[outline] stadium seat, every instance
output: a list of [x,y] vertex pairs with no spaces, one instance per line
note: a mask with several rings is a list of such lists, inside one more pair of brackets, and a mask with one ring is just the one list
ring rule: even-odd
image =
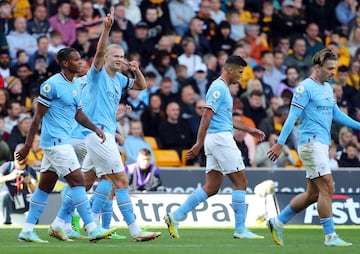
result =
[[156,150],[153,150],[154,155],[155,159],[156,165],[160,167],[180,167],[182,164],[176,150],[164,149],[160,149]]
[[290,167],[299,168],[303,168],[304,166],[300,159],[298,154],[296,150],[294,149],[290,149],[290,152],[292,156],[293,156],[295,160],[295,164],[292,166],[288,165],[290,166],[285,166],[290,168],[292,168]]
[[189,149],[186,149],[182,150],[181,156],[181,160],[182,166],[186,166],[187,162],[186,154],[188,150]]
[[151,136],[144,136],[144,140],[149,144],[152,150],[156,150],[159,149],[157,142],[155,138]]

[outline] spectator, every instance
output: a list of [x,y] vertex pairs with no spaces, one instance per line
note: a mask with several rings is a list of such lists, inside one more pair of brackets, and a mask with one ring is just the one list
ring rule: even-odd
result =
[[340,24],[341,33],[342,32],[345,36],[348,32],[348,26],[351,20],[355,18],[356,14],[356,7],[359,3],[355,0],[341,0],[343,1],[339,1],[335,8],[336,19],[337,19]]
[[244,107],[244,114],[253,120],[257,128],[258,127],[261,121],[261,120],[267,117],[266,109],[262,106],[263,102],[263,92],[262,92],[258,90],[254,90],[249,94],[249,98],[245,98],[243,99]]
[[269,48],[268,47],[268,46],[266,38],[261,34],[260,33],[260,26],[256,24],[246,24],[245,27],[245,36],[243,40],[247,41],[250,46],[250,57],[252,57],[257,63],[258,64],[262,64],[262,57],[261,53]]
[[306,44],[306,54],[312,56],[317,52],[324,48],[324,45],[320,37],[319,36],[319,28],[317,24],[315,23],[309,23],[306,28],[305,32],[304,37]]
[[312,65],[312,56],[306,54],[306,43],[304,39],[302,38],[298,38],[294,40],[292,48],[293,49],[293,53],[289,55],[285,58],[285,65],[288,66],[294,66],[298,69],[300,78],[302,80],[306,78],[309,74],[310,68]]
[[[125,139],[128,135],[130,128],[130,120],[128,116],[128,114],[125,114],[128,105],[127,105],[122,102],[120,102],[118,108],[117,114],[116,116],[117,124],[116,133],[121,135]],[[121,146],[123,145],[122,143]]]
[[79,51],[81,58],[85,59],[88,63],[88,64],[92,64],[91,63],[96,51],[96,47],[91,39],[88,29],[83,27],[84,28],[78,28],[76,32],[76,39],[74,43],[71,46]]
[[27,22],[26,31],[36,39],[41,36],[47,36],[50,28],[50,23],[47,16],[47,10],[45,5],[41,4],[37,5],[36,4],[33,13],[34,15],[32,19]]
[[143,148],[138,153],[136,162],[126,165],[125,171],[128,176],[129,182],[129,191],[139,191],[143,192],[164,190],[160,177],[160,170],[151,159],[152,154],[150,150]]
[[135,36],[131,39],[128,42],[129,50],[129,54],[135,53],[139,53],[141,57],[141,66],[143,67],[147,66],[150,61],[150,56],[152,55],[153,51],[154,48],[157,41],[153,38],[148,37],[148,33],[149,29],[147,23],[146,23],[142,21],[135,25]]
[[290,42],[290,38],[287,36],[285,35],[280,37],[277,44],[275,44],[275,49],[283,53],[284,57],[287,57],[288,55],[291,51]]
[[236,41],[237,42],[244,38],[245,36],[245,24],[241,22],[240,15],[238,11],[236,10],[230,10],[228,14],[228,18],[230,25],[231,30],[230,37],[232,39]]
[[306,14],[307,24],[314,23],[318,24],[319,30],[319,35],[323,42],[324,42],[326,37],[330,35],[336,27],[337,20],[335,18],[334,20],[335,14],[335,8],[332,2],[334,1],[324,0],[314,0],[307,4],[306,9]]
[[352,58],[354,58],[356,52],[359,47],[360,43],[360,26],[353,26],[355,27],[351,30],[350,31],[347,42],[346,43],[346,47],[347,47]]
[[31,119],[30,115],[23,113],[19,117],[17,125],[14,126],[11,132],[7,141],[8,144],[11,151],[14,152],[17,145],[23,143],[25,143],[26,137],[29,131],[31,123]]
[[[245,92],[241,94],[240,99],[244,100],[243,101],[250,98],[250,94],[254,91],[261,91],[259,92],[263,93],[263,90],[262,84],[260,80],[256,79],[250,79],[248,83]],[[262,107],[266,108],[266,98],[263,94],[261,97],[261,103]],[[257,69],[256,67],[255,69]],[[257,72],[256,70],[255,72]]]
[[57,30],[61,32],[62,39],[61,43],[65,45],[65,46],[69,46],[73,44],[75,42],[76,38],[76,25],[74,19],[70,17],[71,7],[70,2],[65,0],[66,1],[61,1],[58,3],[57,10],[57,14],[53,15],[49,20],[50,24],[52,30]]
[[175,71],[176,77],[175,81],[173,83],[172,88],[172,92],[176,94],[177,94],[181,91],[182,87],[186,86],[186,85],[190,84],[194,87],[196,87],[196,85],[195,81],[193,77],[188,77],[187,74],[187,66],[186,66],[182,64],[177,64],[175,67]]
[[349,67],[349,75],[346,81],[349,85],[353,87],[358,91],[360,90],[360,60],[355,59],[351,61]]
[[349,71],[348,67],[344,65],[340,65],[337,69],[337,81],[336,79],[337,84],[341,86],[343,91],[343,94],[341,99],[342,101],[346,101],[347,106],[348,104],[349,115],[353,117],[355,110],[355,105],[357,105],[356,101],[358,100],[357,90],[352,86],[350,86],[347,82],[349,75],[348,71]]
[[4,117],[8,115],[7,109],[8,107],[9,98],[9,94],[6,88],[0,88],[0,117]]
[[292,40],[297,37],[302,35],[305,29],[306,22],[302,18],[302,17],[297,14],[294,7],[294,2],[291,0],[284,0],[281,4],[281,9],[278,13],[274,15],[274,17],[272,25],[273,25],[272,29],[274,38],[274,45],[277,45],[281,37],[286,35]]
[[[241,152],[242,159],[246,167],[251,167],[251,164],[254,158],[256,144],[253,137],[245,131],[237,129],[234,128],[234,132],[233,135],[237,146]],[[233,122],[241,122],[241,116],[236,113],[234,114],[233,115]]]
[[[92,41],[90,42],[95,42],[99,37],[101,33],[103,20],[100,16],[95,14],[95,11],[93,5],[93,1],[89,0],[83,0],[81,5],[79,18],[76,21],[76,30],[78,31],[80,28],[85,29],[88,31],[88,39]],[[95,54],[95,52],[92,53]]]
[[[272,116],[267,117],[261,121],[258,128],[264,132],[265,134],[265,141],[268,141],[271,134],[271,133],[280,132],[287,117],[289,112],[289,106],[287,105],[283,105],[278,107],[278,109],[274,112]],[[290,134],[290,139],[289,137],[287,141],[286,144],[290,149],[296,149],[297,147],[296,136],[295,131]]]
[[155,73],[151,71],[148,71],[144,73],[145,80],[147,85],[146,89],[140,91],[138,98],[146,104],[146,106],[149,106],[149,99],[150,95],[156,92],[159,88],[160,87],[155,87],[156,81],[156,75]]
[[268,141],[265,141],[260,143],[256,146],[255,157],[252,165],[256,167],[273,168],[291,166],[295,165],[295,160],[290,151],[289,147],[286,145],[283,146],[283,152],[278,158],[275,162],[272,161],[268,158],[267,153],[271,147],[275,144],[276,144],[278,137],[278,132],[272,132],[268,138]]
[[[45,65],[45,59],[40,54],[35,61],[35,70],[36,71],[32,72],[29,65],[27,64],[20,64],[17,69],[16,74],[16,75],[21,82],[22,88],[21,94],[21,98],[25,98],[25,108],[22,109],[22,112],[28,112],[31,106],[29,105],[29,101],[32,95],[37,94],[38,94],[39,85],[48,77]],[[37,65],[39,65],[42,64],[41,68]]]
[[11,76],[6,79],[6,80],[8,84],[8,88],[9,96],[10,100],[13,100],[19,102],[21,106],[21,112],[26,112],[25,104],[26,100],[26,98],[27,97],[23,96],[23,86],[21,80],[15,76]]
[[123,31],[121,30],[116,29],[112,29],[110,33],[109,41],[109,45],[112,44],[116,44],[120,45],[123,49],[126,55],[128,53],[129,49],[127,42],[123,39]]
[[136,90],[132,89],[127,91],[127,95],[128,95],[126,99],[126,104],[130,106],[132,109],[132,111],[129,116],[130,119],[137,119],[139,120],[142,113],[146,107],[146,106],[145,102],[141,100],[138,96],[140,94],[140,90]]
[[346,148],[345,152],[342,153],[338,162],[340,168],[341,167],[360,167],[360,161],[358,155],[358,150],[356,145],[350,142],[346,147]]
[[107,14],[110,13],[110,10],[107,5],[107,1],[105,0],[95,0],[94,3],[93,7],[94,9],[94,16],[100,16],[102,18],[106,17]]
[[196,17],[198,17],[202,22],[202,27],[203,33],[202,33],[208,41],[211,41],[214,37],[216,33],[217,29],[217,25],[215,21],[211,18],[211,2],[208,0],[202,0],[199,7],[199,11],[197,13]]
[[284,63],[284,54],[283,52],[279,50],[275,50],[274,53],[274,67],[284,75],[285,75],[285,71],[287,67],[286,66]]
[[53,53],[49,52],[49,41],[48,37],[44,36],[41,36],[37,38],[37,49],[34,53],[30,55],[29,60],[29,64],[32,71],[36,70],[35,69],[35,60],[39,55],[45,58],[44,64],[45,68],[48,68],[50,66],[54,59],[54,57]]
[[25,64],[29,64],[29,57],[26,51],[22,49],[16,52],[16,61],[15,63],[11,65],[10,70],[10,75],[14,76],[15,75],[16,77],[17,70],[19,65]]
[[[124,149],[126,161],[125,164],[128,165],[136,162],[138,154],[141,149],[146,149],[150,151],[152,151],[152,150],[150,146],[144,139],[144,137],[142,125],[141,121],[137,119],[132,119],[130,122],[130,129],[124,143]],[[151,161],[154,162],[155,160],[153,156],[151,156]]]
[[268,105],[271,98],[274,94],[272,87],[268,84],[264,82],[264,78],[265,68],[262,66],[258,65],[253,68],[253,72],[255,77],[255,79],[259,80],[261,84],[262,90],[265,96],[265,100],[267,106]]
[[6,1],[1,1],[0,4],[0,31],[7,35],[11,32],[10,31],[14,30],[14,19],[12,15],[12,8],[10,2]]
[[163,149],[172,149],[176,150],[181,158],[182,150],[190,148],[193,140],[191,134],[190,128],[188,122],[180,117],[180,105],[176,102],[170,102],[166,108],[166,120],[162,121],[159,125],[159,135],[160,147]]
[[145,12],[145,14],[142,21],[146,23],[148,26],[148,37],[149,39],[153,39],[157,42],[165,33],[169,28],[171,24],[170,23],[166,23],[165,20],[159,17],[157,8],[153,5],[146,7]]
[[0,73],[1,77],[5,80],[5,87],[7,87],[6,78],[7,78],[11,75],[10,70],[10,54],[8,50],[6,49],[4,50],[0,50]]
[[49,47],[48,49],[49,53],[55,54],[60,50],[66,46],[63,44],[62,43],[62,37],[61,33],[57,30],[51,30],[49,34]]
[[201,64],[201,65],[197,67],[193,77],[193,79],[195,82],[193,84],[189,83],[193,88],[197,96],[203,99],[205,99],[206,95],[206,93],[210,84],[210,83],[207,77],[207,68],[205,64]]
[[329,150],[329,161],[331,170],[338,169],[339,167],[338,161],[336,157],[336,145],[330,145]]
[[21,107],[19,102],[18,101],[10,100],[9,98],[9,101],[7,105],[7,115],[4,119],[5,124],[4,129],[4,131],[10,134],[14,126],[17,125],[21,112]]
[[294,66],[288,66],[286,70],[286,75],[285,79],[282,80],[278,86],[275,95],[280,97],[283,93],[284,90],[289,90],[292,94],[296,85],[301,81],[299,78],[299,74],[297,68]]
[[187,68],[187,77],[190,77],[194,75],[197,66],[198,66],[202,64],[202,60],[200,56],[196,54],[195,53],[196,46],[195,44],[195,40],[191,37],[186,37],[182,40],[181,44],[183,48],[184,52],[184,53],[179,56],[178,59],[179,64],[185,65]]
[[138,22],[134,23],[133,23],[127,18],[125,6],[123,3],[119,3],[114,6],[114,22],[111,31],[115,30],[119,30],[122,31],[124,40],[128,43],[134,38],[134,25],[132,24],[137,24],[140,20]]
[[274,94],[275,94],[282,79],[283,80],[284,79],[284,75],[275,67],[274,55],[273,51],[265,50],[261,52],[261,61],[264,68],[265,68],[263,80],[264,82],[265,83],[270,85]]
[[173,93],[172,90],[172,82],[170,78],[166,77],[165,77],[161,80],[159,89],[155,92],[161,97],[162,103],[162,109],[165,110],[168,103],[172,102],[173,101],[177,101],[178,99],[178,98],[177,94]]
[[9,47],[10,57],[12,61],[15,61],[16,57],[16,53],[19,49],[23,49],[24,50],[30,55],[32,55],[37,49],[37,43],[35,38],[29,34],[26,30],[26,19],[23,17],[17,17],[14,22],[14,28],[15,30],[10,32],[6,37]]
[[35,134],[34,138],[27,160],[27,165],[28,165],[34,169],[40,170],[42,160],[43,156],[43,150],[44,149],[40,148],[40,134],[39,132]]
[[145,68],[145,72],[149,72],[150,71],[156,74],[156,81],[154,87],[159,87],[160,83],[160,82],[164,77],[168,77],[174,82],[176,78],[175,68],[171,65],[170,57],[170,53],[164,50],[161,50],[156,52],[155,57]]
[[123,0],[125,8],[125,15],[126,19],[130,20],[132,24],[133,25],[134,25],[141,21],[141,12],[139,7],[137,3],[139,1],[135,0]]
[[[231,31],[231,26],[229,22],[225,21],[221,21],[221,22],[218,26],[217,32],[215,36],[213,38],[211,42],[211,46],[213,50],[213,52],[217,53],[221,50],[227,51],[228,55],[231,55],[235,47],[236,43],[237,42],[230,37]],[[215,0],[218,1],[220,0]]]
[[5,124],[3,116],[0,116],[0,165],[1,165],[5,162],[12,159],[12,154],[8,145],[6,141],[8,137],[9,133],[5,133],[4,128]]
[[352,141],[352,133],[351,129],[345,126],[343,126],[340,130],[338,136],[338,140],[335,140],[336,147],[337,153],[337,159],[339,160],[341,156],[345,151],[346,153],[346,148]]
[[158,94],[151,94],[149,98],[149,105],[142,113],[140,118],[142,123],[144,134],[146,136],[150,136],[155,137],[158,141],[159,137],[159,126],[161,121],[165,120],[165,113],[163,109],[162,108],[162,103],[161,96]]
[[183,0],[174,0],[169,3],[169,10],[170,18],[172,25],[174,28],[177,34],[182,37],[188,30],[190,23],[191,19],[195,16],[195,12],[193,10],[190,5]]
[[[201,56],[212,51],[210,47],[210,43],[208,43],[212,40],[208,40],[204,34],[203,27],[203,22],[199,17],[195,17],[191,19],[189,27],[189,31],[184,35],[184,39],[189,37],[193,39],[194,46],[195,46],[193,54],[194,53]],[[185,52],[184,46],[183,43],[182,46]]]
[[211,10],[210,11],[211,19],[213,19],[218,26],[222,21],[226,21],[226,16],[224,11],[222,10],[221,9],[221,0],[210,0],[210,6]]
[[259,20],[260,32],[262,35],[266,37],[269,47],[271,48],[274,46],[273,41],[272,31],[271,31],[274,13],[274,7],[272,3],[273,2],[264,2],[262,6],[262,11],[261,11]]
[[196,94],[192,86],[191,85],[187,85],[183,87],[182,88],[180,92],[180,98],[179,102],[180,110],[180,117],[183,119],[187,120],[192,117],[195,113],[196,98]]
[[[3,201],[2,208],[4,219],[4,224],[8,225],[12,224],[11,217],[10,213],[23,213],[29,210],[29,202],[30,198],[29,195],[32,194],[37,186],[37,178],[36,173],[31,167],[26,164],[26,159],[20,161],[16,159],[13,161],[9,161],[3,164],[0,168],[0,184],[5,183],[6,187],[6,192],[2,196]],[[18,152],[25,144],[19,144],[14,151]]]

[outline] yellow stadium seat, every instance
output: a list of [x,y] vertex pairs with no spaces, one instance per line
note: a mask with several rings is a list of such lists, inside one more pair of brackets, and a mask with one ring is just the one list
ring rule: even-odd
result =
[[153,150],[154,155],[155,159],[156,165],[160,167],[180,167],[182,164],[180,160],[179,156],[176,150],[164,149],[160,149],[156,150]]
[[300,159],[298,154],[296,150],[294,149],[290,149],[290,152],[293,157],[294,157],[295,161],[295,163],[293,167],[298,168],[303,168],[304,166],[301,160]]
[[151,136],[144,136],[144,140],[149,144],[152,150],[156,150],[159,149],[157,142],[155,138]]
[[186,166],[187,161],[186,154],[188,150],[189,149],[186,149],[182,150],[181,156],[181,160],[182,166]]

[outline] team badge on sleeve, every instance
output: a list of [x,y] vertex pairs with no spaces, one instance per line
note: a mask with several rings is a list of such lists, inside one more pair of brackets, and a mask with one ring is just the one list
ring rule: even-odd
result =
[[303,93],[304,91],[304,86],[301,85],[296,88],[296,93]]
[[51,87],[50,84],[45,84],[43,88],[44,92],[49,93],[51,91]]
[[218,100],[221,94],[220,91],[214,91],[212,95],[212,99],[211,102],[214,103]]

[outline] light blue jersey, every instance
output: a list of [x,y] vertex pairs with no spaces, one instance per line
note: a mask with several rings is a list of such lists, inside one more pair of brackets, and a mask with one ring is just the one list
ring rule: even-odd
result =
[[288,136],[293,128],[297,119],[299,119],[298,136],[298,143],[301,145],[310,142],[318,142],[325,145],[330,145],[331,141],[331,134],[330,136],[331,125],[333,120],[341,124],[354,129],[360,129],[360,123],[354,120],[340,110],[337,105],[333,97],[333,91],[329,83],[320,84],[312,79],[311,78],[307,78],[295,87],[289,114],[280,135],[277,144],[284,145]]
[[331,141],[330,131],[333,118],[333,109],[335,102],[332,88],[329,83],[326,82],[322,85],[310,78],[307,78],[295,88],[293,98],[291,105],[302,109],[303,111],[299,118],[300,121],[298,130],[299,132],[299,145],[309,142],[318,142],[326,145],[330,145]]
[[96,70],[94,65],[92,65],[87,74],[88,84],[83,94],[84,98],[92,98],[88,102],[88,107],[86,110],[87,115],[97,127],[115,136],[116,126],[116,116],[120,100],[122,93],[122,89],[128,89],[132,87],[134,83],[134,80],[127,77],[120,73],[116,73],[115,77],[110,77],[106,72],[104,67],[99,71]]
[[207,107],[211,108],[215,113],[211,119],[210,124],[208,128],[207,133],[211,133],[224,132],[228,131],[232,133],[233,131],[232,113],[233,101],[230,91],[226,83],[220,77],[212,83],[206,95],[206,103]]
[[43,117],[42,123],[42,127],[40,144],[41,148],[48,148],[55,145],[64,144],[71,144],[72,140],[71,136],[75,120],[75,116],[77,112],[81,107],[80,90],[80,86],[78,80],[74,79],[73,82],[69,82],[61,72],[52,76],[41,85],[40,90],[40,94],[38,98],[38,102],[49,108]]
[[[80,85],[80,96],[82,103],[82,109],[86,116],[88,116],[88,100],[85,96],[84,98],[84,92],[87,86],[87,77],[85,74],[84,76],[75,78],[79,81]],[[73,138],[84,139],[91,131],[77,122],[78,121],[75,121],[73,130],[72,135]]]

